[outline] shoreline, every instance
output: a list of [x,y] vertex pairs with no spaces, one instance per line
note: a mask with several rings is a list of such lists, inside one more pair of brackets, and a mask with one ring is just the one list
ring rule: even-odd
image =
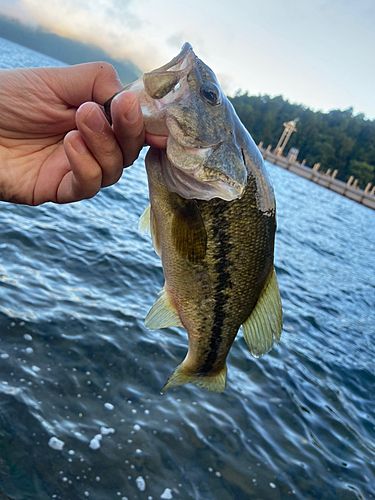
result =
[[318,168],[311,168],[295,160],[280,155],[276,155],[270,148],[264,149],[261,143],[258,146],[264,160],[290,171],[296,174],[320,185],[359,203],[371,209],[375,210],[375,195],[352,185],[351,185],[350,179],[347,183],[337,179],[329,173],[324,173],[319,171]]

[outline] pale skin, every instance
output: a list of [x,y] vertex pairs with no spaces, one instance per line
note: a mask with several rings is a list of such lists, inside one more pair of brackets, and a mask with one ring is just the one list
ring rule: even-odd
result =
[[123,169],[134,162],[145,142],[155,147],[165,147],[167,138],[145,134],[143,119],[138,101],[135,95],[129,92],[122,92],[112,101],[111,110],[113,125],[109,125],[102,110],[105,101],[121,90],[122,86],[113,67],[106,63],[88,63],[64,68],[43,68],[0,70],[0,201],[5,201],[30,205],[39,205],[46,202],[69,203],[92,197],[102,188],[116,183],[121,177]]

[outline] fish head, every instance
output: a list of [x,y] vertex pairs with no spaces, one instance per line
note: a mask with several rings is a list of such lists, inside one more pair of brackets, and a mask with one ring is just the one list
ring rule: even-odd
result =
[[248,173],[240,143],[237,139],[238,118],[231,104],[223,92],[213,71],[197,57],[189,44],[185,44],[179,55],[162,67],[144,74],[142,79],[128,88],[138,92],[146,127],[148,133],[168,136],[166,156],[163,166],[165,180],[170,190],[179,194],[185,198],[194,198],[207,200],[217,197],[230,201],[241,197],[246,186]]

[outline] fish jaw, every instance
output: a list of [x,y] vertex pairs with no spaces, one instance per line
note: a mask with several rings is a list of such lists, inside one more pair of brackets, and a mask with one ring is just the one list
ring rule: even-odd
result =
[[142,77],[126,86],[124,90],[132,92],[136,94],[140,103],[145,125],[146,132],[150,134],[168,136],[169,132],[166,122],[166,116],[167,110],[171,104],[181,101],[186,94],[187,89],[186,82],[187,76],[191,70],[197,58],[194,53],[190,44],[185,43],[180,53],[168,63],[152,71],[145,73]]
[[183,149],[183,154],[181,154],[181,146],[174,140],[172,136],[169,136],[167,144],[167,150],[162,159],[162,169],[165,182],[169,190],[178,194],[186,199],[199,199],[208,201],[214,198],[220,198],[226,201],[232,201],[241,197],[246,186],[247,172],[241,163],[240,177],[234,178],[226,174],[215,168],[217,161],[215,157],[220,158],[221,154],[222,144],[218,147],[196,148]]

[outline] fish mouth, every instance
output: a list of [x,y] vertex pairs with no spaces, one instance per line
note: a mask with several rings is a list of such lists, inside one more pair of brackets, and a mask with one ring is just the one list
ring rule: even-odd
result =
[[166,154],[164,155],[163,170],[164,179],[169,190],[178,194],[184,198],[189,199],[193,199],[210,200],[214,198],[220,198],[226,201],[231,201],[241,197],[245,188],[244,184],[235,180],[224,172],[217,169],[208,167],[207,163],[221,143],[207,147],[188,147],[182,146],[174,140],[172,136],[169,136],[167,146]]
[[[175,192],[188,199],[203,199],[207,200],[217,197],[229,201],[242,197],[246,183],[247,176],[236,178],[225,171],[226,165],[219,161],[221,149],[225,149],[224,140],[209,144],[198,137],[191,137],[175,117],[169,115],[166,119],[166,125],[169,133],[166,152],[170,165],[167,176],[170,182],[169,188],[172,189],[172,184]],[[186,191],[188,185],[192,192]]]
[[[203,166],[197,161],[196,166],[188,170],[185,168],[180,168],[179,165],[170,160],[174,167],[187,173],[200,173],[200,180],[203,182],[211,182],[220,181],[226,183],[230,187],[242,194],[244,187],[244,185],[232,178],[224,172],[214,169]],[[195,156],[198,160],[202,160],[205,162],[220,146],[223,142],[219,142],[218,144],[206,147],[189,147],[183,146],[186,152],[190,155]]]
[[163,154],[162,171],[165,183],[170,191],[178,194],[185,199],[196,199],[208,201],[214,198],[219,198],[228,201],[232,201],[241,197],[244,190],[244,186],[242,186],[227,177],[203,180],[200,179],[191,172],[187,172],[172,163],[169,159],[166,154]]

